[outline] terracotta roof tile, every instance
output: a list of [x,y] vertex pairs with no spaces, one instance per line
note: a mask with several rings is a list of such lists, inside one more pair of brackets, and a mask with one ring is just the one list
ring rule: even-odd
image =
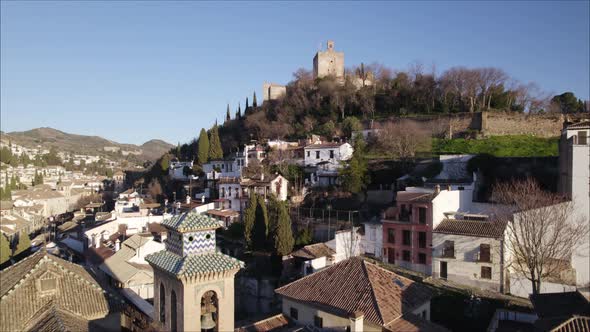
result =
[[499,220],[493,221],[460,220],[452,219],[445,219],[432,231],[435,233],[451,234],[460,235],[480,237],[499,238],[503,236],[506,226],[506,222],[500,221]]
[[449,330],[441,326],[421,318],[415,315],[410,313],[406,313],[401,317],[395,320],[388,324],[384,327],[384,331],[399,332],[397,331],[410,332],[445,332],[449,331]]
[[362,311],[369,322],[383,326],[430,300],[433,294],[428,287],[367,262],[358,257],[354,257],[336,264],[275,290],[279,294],[290,299],[321,307],[339,314]]
[[307,259],[313,259],[335,255],[335,251],[323,243],[318,243],[316,244],[308,245],[292,253],[292,256]]

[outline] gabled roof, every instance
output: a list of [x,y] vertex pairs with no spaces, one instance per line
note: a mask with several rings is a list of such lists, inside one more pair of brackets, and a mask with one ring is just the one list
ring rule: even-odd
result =
[[49,301],[45,311],[40,310],[40,312],[33,317],[26,325],[25,331],[46,332],[84,332],[89,330],[89,324],[88,320],[61,309],[53,304],[53,301]]
[[530,299],[533,305],[535,311],[540,318],[550,317],[569,316],[574,314],[585,315],[590,315],[590,303],[580,292],[574,292],[551,293],[535,294],[537,295],[531,294]]
[[566,129],[568,130],[573,129],[590,129],[590,121],[588,120],[583,120],[583,121],[572,123],[568,125],[567,125]]
[[175,230],[179,232],[186,232],[204,230],[215,229],[220,227],[218,222],[214,219],[208,216],[199,214],[193,211],[189,211],[178,215],[175,215],[169,219],[165,219],[162,223],[162,225],[168,228]]
[[505,221],[496,220],[492,221],[486,220],[482,221],[478,220],[467,220],[445,219],[432,231],[435,233],[449,234],[491,238],[502,238],[507,224]]
[[361,311],[369,322],[382,326],[389,324],[403,315],[430,300],[433,295],[432,291],[426,286],[369,263],[357,257],[353,257],[305,277],[275,290],[276,293],[287,298],[327,310],[341,316],[352,312]]
[[315,149],[334,148],[339,147],[347,143],[330,142],[328,143],[314,144],[310,144],[305,146],[304,149]]
[[325,257],[335,255],[335,251],[324,243],[318,243],[316,244],[308,245],[296,251],[291,254],[292,256],[310,260],[322,257]]

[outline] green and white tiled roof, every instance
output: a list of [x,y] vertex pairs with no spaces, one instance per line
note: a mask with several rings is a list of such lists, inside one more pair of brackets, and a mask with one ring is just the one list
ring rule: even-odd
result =
[[244,263],[234,258],[221,253],[207,253],[194,255],[180,256],[169,251],[164,250],[149,255],[145,258],[151,265],[165,271],[178,276],[190,276],[215,272],[221,272],[229,270],[239,269],[243,267]]
[[182,214],[176,215],[169,219],[164,220],[161,224],[165,226],[181,232],[196,231],[200,230],[215,229],[220,227],[219,222],[212,218],[205,215],[201,215],[195,212],[190,211]]

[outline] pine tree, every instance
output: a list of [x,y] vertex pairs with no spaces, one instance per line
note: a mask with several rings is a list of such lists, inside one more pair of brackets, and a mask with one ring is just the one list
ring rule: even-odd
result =
[[9,241],[4,234],[0,233],[0,265],[3,264],[10,259],[11,253],[11,249],[9,245]]
[[247,247],[251,249],[252,245],[251,238],[252,240],[252,230],[254,225],[255,219],[255,215],[258,201],[258,197],[255,193],[251,193],[249,198],[249,202],[244,211],[243,217],[244,229],[244,237],[246,241]]
[[253,108],[256,108],[257,107],[257,103],[256,94],[254,91],[253,95],[253,99],[252,104]]
[[210,142],[209,149],[209,159],[211,160],[222,159],[223,157],[223,152],[219,136],[218,127],[216,123],[211,130],[210,133],[209,144]]
[[265,250],[267,246],[268,224],[268,216],[264,196],[259,195],[255,213],[255,219],[251,234],[252,249],[256,250]]
[[274,232],[273,243],[274,241],[274,250],[275,254],[279,256],[283,256],[288,254],[292,251],[294,244],[294,239],[292,231],[291,221],[286,205],[282,202],[278,202],[278,212],[276,229]]
[[228,103],[227,105],[226,116],[226,122],[229,122],[231,119],[230,111],[230,107]]
[[16,256],[29,249],[31,245],[31,242],[29,236],[25,232],[21,232],[19,236],[19,240],[14,254]]
[[207,133],[205,129],[201,129],[198,141],[198,153],[197,157],[198,159],[198,164],[202,165],[208,161],[209,151],[209,139]]

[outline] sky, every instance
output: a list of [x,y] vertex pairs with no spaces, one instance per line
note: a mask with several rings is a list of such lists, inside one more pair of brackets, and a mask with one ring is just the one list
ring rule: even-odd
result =
[[21,131],[39,127],[52,127],[70,133],[101,136],[118,142],[140,144],[155,137],[174,144],[187,142],[195,138],[202,127],[209,128],[217,119],[222,123],[228,102],[233,113],[256,90],[258,102],[262,102],[262,85],[265,81],[288,84],[297,68],[312,69],[312,56],[330,39],[335,41],[335,49],[345,52],[345,66],[378,62],[394,69],[404,70],[414,63],[421,63],[427,68],[434,66],[439,73],[453,66],[479,67],[488,66],[499,67],[521,82],[535,82],[544,90],[555,94],[570,90],[583,99],[589,99],[590,89],[590,10],[588,1],[564,2],[532,1],[514,2],[248,2],[64,1],[1,1],[0,118],[2,132]]

